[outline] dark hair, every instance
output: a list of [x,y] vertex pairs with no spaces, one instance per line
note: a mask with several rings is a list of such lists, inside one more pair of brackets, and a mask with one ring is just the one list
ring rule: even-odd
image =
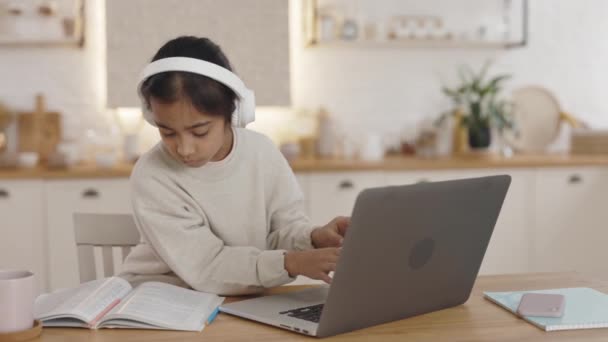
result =
[[[174,71],[157,74],[148,78],[142,85],[142,93],[146,102],[146,106],[150,107],[150,96],[164,103],[173,103],[184,96],[188,98],[196,109],[207,114],[224,117],[226,123],[230,123],[232,114],[235,109],[235,103],[236,95],[234,91],[225,85],[211,78],[201,75],[185,72]],[[166,42],[153,57],[152,61],[170,57],[187,57],[199,59],[213,63],[232,71],[230,64],[220,47],[207,38],[201,38],[190,36],[182,36]]]

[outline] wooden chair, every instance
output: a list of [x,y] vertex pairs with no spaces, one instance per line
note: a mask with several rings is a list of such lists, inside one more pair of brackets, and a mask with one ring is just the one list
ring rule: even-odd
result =
[[102,214],[76,213],[72,216],[74,221],[75,239],[77,248],[80,279],[80,283],[97,279],[95,252],[94,247],[101,247],[101,257],[103,277],[109,277],[115,275],[113,249],[118,248],[121,250],[122,258],[121,263],[134,245],[138,245],[140,237],[133,218],[131,214]]

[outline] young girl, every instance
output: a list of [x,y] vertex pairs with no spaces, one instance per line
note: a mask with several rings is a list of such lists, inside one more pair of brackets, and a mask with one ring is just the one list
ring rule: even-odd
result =
[[314,228],[302,209],[303,196],[288,163],[269,139],[258,133],[234,126],[252,121],[254,106],[253,95],[232,72],[227,58],[218,46],[206,38],[178,37],[161,47],[145,70],[138,90],[142,99],[145,118],[159,129],[162,141],[139,159],[131,175],[133,215],[141,235],[141,243],[127,256],[121,276],[135,284],[152,280],[168,282],[201,291],[227,295],[247,294],[287,283],[299,275],[331,282],[328,273],[335,270],[343,237],[348,227],[348,217],[337,217],[325,226]]

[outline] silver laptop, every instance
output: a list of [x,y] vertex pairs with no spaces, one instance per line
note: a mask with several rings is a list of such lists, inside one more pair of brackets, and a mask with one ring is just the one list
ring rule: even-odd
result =
[[366,189],[358,195],[351,218],[351,225],[346,236],[331,286],[324,286],[283,294],[266,296],[227,304],[220,307],[222,312],[312,336],[325,337],[463,304],[469,297],[480,267],[511,180],[510,176],[502,175],[488,177],[422,184]]

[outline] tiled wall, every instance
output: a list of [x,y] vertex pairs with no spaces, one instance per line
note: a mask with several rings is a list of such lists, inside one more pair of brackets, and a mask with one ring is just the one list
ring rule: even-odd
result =
[[64,133],[69,137],[79,137],[84,128],[104,124],[106,120],[104,109],[105,105],[105,41],[104,0],[86,0],[86,26],[85,47],[81,49],[74,47],[0,47],[0,101],[13,108],[20,110],[33,110],[35,93],[42,93],[46,96],[49,108],[64,113]]
[[[425,117],[431,117],[448,108],[449,103],[440,92],[441,83],[457,82],[457,66],[464,63],[479,67],[488,59],[495,60],[495,72],[506,72],[514,75],[509,88],[532,84],[546,86],[557,96],[564,110],[579,116],[595,126],[608,127],[608,102],[604,100],[608,90],[608,23],[604,18],[608,10],[608,0],[530,0],[530,34],[528,47],[510,50],[380,48],[376,49],[354,48],[333,48],[303,49],[300,38],[299,0],[292,0],[292,92],[295,105],[308,107],[325,106],[338,118],[347,131],[356,136],[370,131],[389,132],[400,129],[406,125],[414,125]],[[381,0],[376,3],[399,2],[406,0]],[[466,4],[472,1],[459,1],[458,4]]]

